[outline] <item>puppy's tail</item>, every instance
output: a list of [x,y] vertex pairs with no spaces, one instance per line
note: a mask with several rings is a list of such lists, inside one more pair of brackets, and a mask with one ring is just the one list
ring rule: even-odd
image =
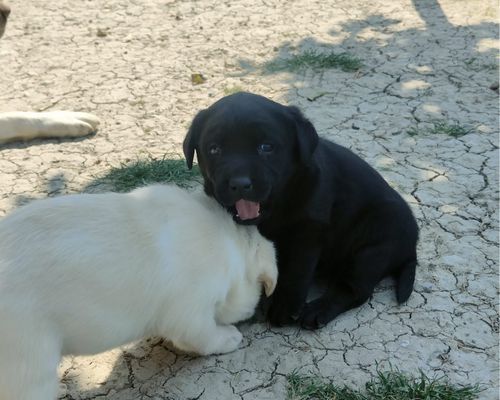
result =
[[396,295],[398,303],[402,303],[406,301],[409,297],[413,290],[417,260],[413,259],[400,267],[400,269],[395,273],[396,285]]

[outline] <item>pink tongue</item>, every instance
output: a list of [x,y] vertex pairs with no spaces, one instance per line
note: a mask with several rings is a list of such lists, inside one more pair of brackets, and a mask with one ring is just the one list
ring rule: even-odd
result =
[[260,204],[255,202],[250,201],[241,199],[236,202],[235,205],[238,215],[241,220],[247,220],[256,218],[259,216]]

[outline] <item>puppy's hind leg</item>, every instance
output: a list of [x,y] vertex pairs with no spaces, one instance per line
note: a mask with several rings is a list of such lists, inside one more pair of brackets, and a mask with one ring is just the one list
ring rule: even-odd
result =
[[2,320],[3,326],[0,330],[0,399],[5,400],[55,400],[58,393],[58,382],[57,369],[60,359],[61,347],[59,341],[46,331],[36,329],[32,326],[9,324],[10,320]]
[[374,288],[387,273],[389,264],[387,254],[390,254],[390,250],[387,246],[381,245],[376,246],[370,246],[360,250],[355,256],[345,276],[341,277],[340,281],[335,283],[330,286],[326,294],[318,299],[306,304],[301,315],[301,326],[307,329],[317,329],[322,327],[342,313],[360,305],[366,302],[373,293]]
[[242,335],[238,329],[232,325],[217,325],[214,319],[202,327],[201,326],[196,329],[188,329],[178,338],[172,340],[174,346],[184,351],[196,353],[201,355],[220,354],[228,353],[237,349],[242,339]]
[[340,314],[356,306],[356,296],[352,290],[345,283],[330,284],[327,292],[320,297],[306,304],[301,314],[300,323],[303,328],[312,330],[321,328]]

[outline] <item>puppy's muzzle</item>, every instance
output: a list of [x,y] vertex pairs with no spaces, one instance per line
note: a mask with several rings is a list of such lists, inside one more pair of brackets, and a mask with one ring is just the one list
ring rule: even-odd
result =
[[248,177],[242,176],[244,177],[234,177],[229,180],[229,188],[233,195],[237,197],[244,197],[252,192],[253,186],[251,179]]

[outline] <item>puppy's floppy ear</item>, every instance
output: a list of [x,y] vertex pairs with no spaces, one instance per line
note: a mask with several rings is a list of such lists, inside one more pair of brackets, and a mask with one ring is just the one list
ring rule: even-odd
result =
[[183,150],[187,165],[188,169],[192,169],[195,150],[197,150],[198,143],[201,131],[205,122],[207,111],[202,109],[195,117],[193,121],[183,142]]
[[318,144],[319,138],[316,130],[313,125],[302,113],[296,106],[289,106],[288,108],[295,122],[296,128],[296,137],[299,154],[300,159],[302,163],[307,164],[309,161]]

